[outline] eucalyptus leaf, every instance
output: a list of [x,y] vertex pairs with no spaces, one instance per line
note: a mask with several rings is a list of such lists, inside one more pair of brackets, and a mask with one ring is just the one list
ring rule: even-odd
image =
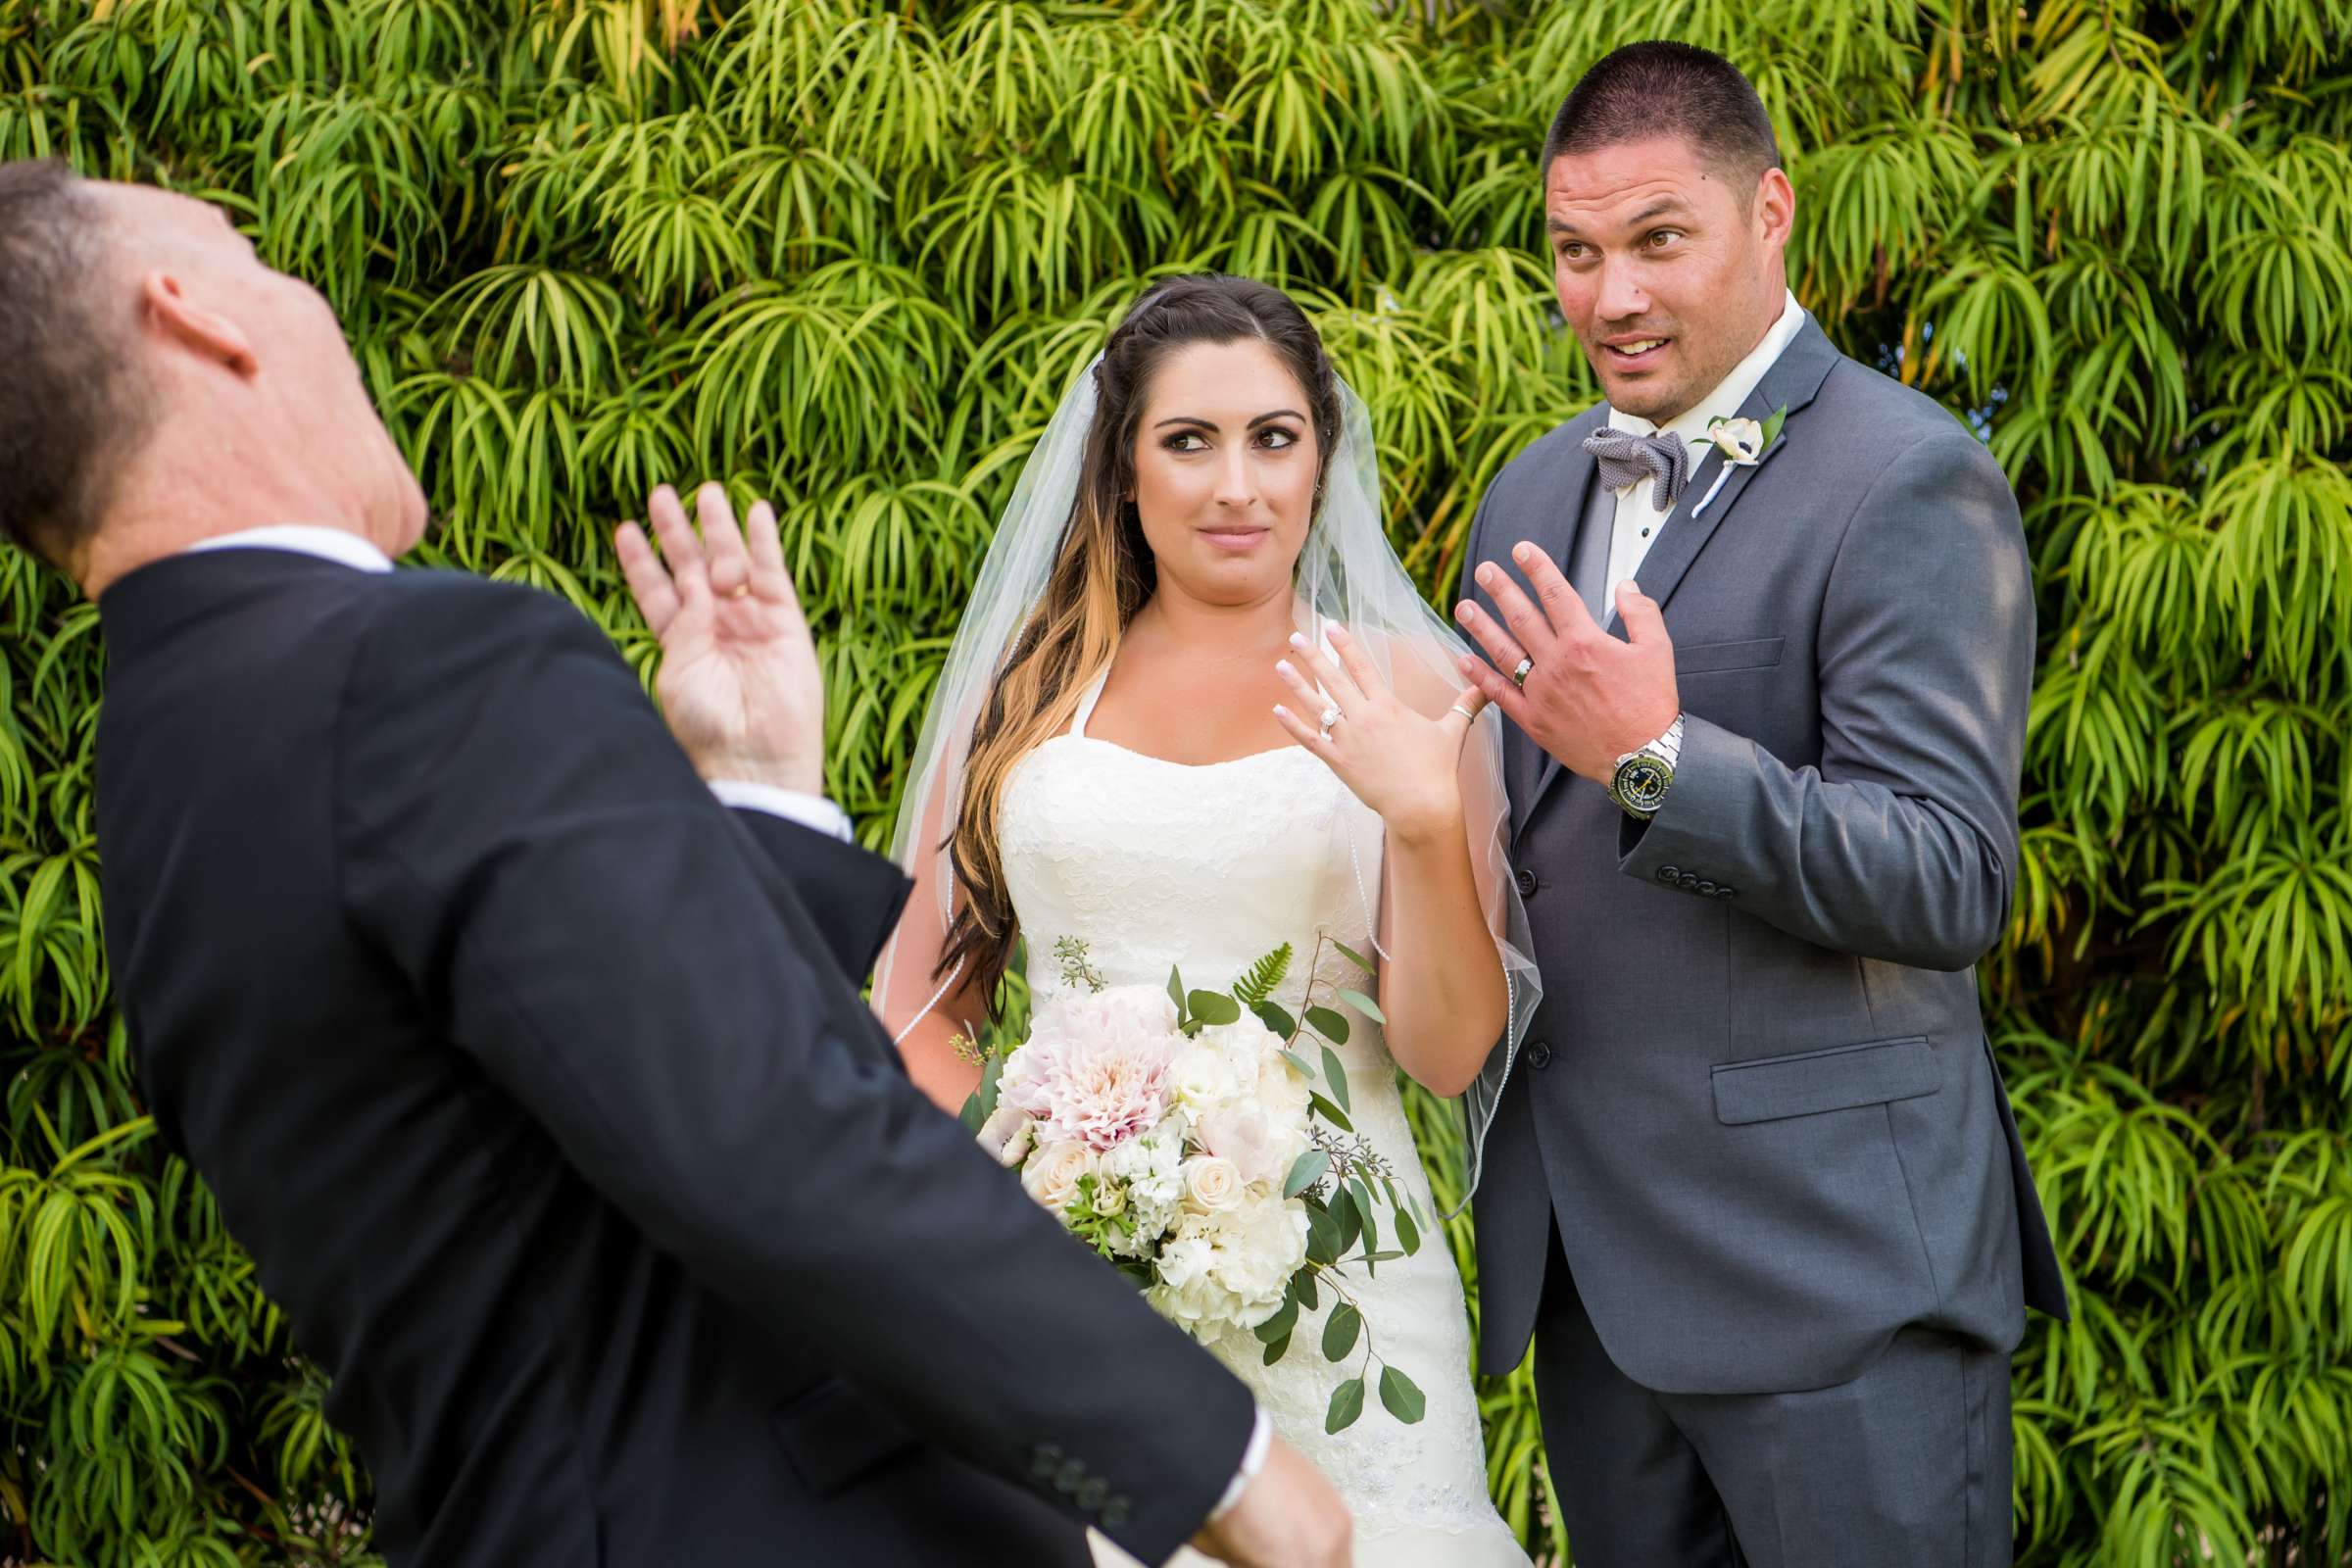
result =
[[[1279,1038],[1287,1040],[1297,1033],[1298,1027],[1296,1019],[1279,1005],[1271,1002],[1265,1002],[1257,1004],[1252,1010],[1271,1032]],[[1293,1054],[1286,1051],[1285,1055]]]
[[1344,988],[1338,992],[1339,998],[1353,1006],[1360,1012],[1377,1023],[1386,1024],[1385,1014],[1373,999],[1361,991]]
[[1344,1111],[1351,1115],[1352,1109],[1345,1065],[1333,1050],[1327,1046],[1321,1050],[1321,1060],[1324,1072],[1324,1080],[1331,1099],[1337,1102]]
[[1417,1254],[1421,1242],[1419,1229],[1409,1209],[1400,1208],[1395,1211],[1394,1225],[1399,1247],[1406,1257]]
[[1197,989],[1189,994],[1189,1008],[1194,1017],[1211,1026],[1230,1024],[1240,1019],[1242,1010],[1240,1004],[1227,995]]
[[1286,1200],[1298,1197],[1320,1181],[1330,1165],[1329,1155],[1321,1150],[1309,1150],[1298,1156],[1289,1170],[1284,1183],[1283,1196]]
[[1343,1045],[1347,1043],[1349,1035],[1349,1025],[1346,1016],[1330,1008],[1318,1005],[1307,1007],[1305,1015],[1308,1024],[1333,1044]]
[[1334,1391],[1327,1413],[1326,1426],[1327,1434],[1336,1434],[1352,1425],[1362,1414],[1365,1396],[1365,1387],[1361,1376],[1346,1381]]
[[1266,1344],[1262,1358],[1262,1365],[1271,1366],[1282,1360],[1290,1348],[1292,1340],[1290,1335],[1286,1335]]
[[1349,1117],[1327,1098],[1318,1092],[1310,1092],[1310,1104],[1315,1113],[1342,1132],[1352,1133],[1353,1129]]
[[1348,1356],[1355,1347],[1364,1325],[1361,1311],[1352,1303],[1342,1301],[1335,1305],[1325,1322],[1321,1339],[1322,1352],[1327,1360],[1337,1362]]
[[1393,1366],[1384,1365],[1380,1376],[1379,1389],[1382,1403],[1400,1423],[1413,1424],[1420,1422],[1425,1414],[1425,1398],[1417,1385],[1403,1372]]
[[1296,1324],[1299,1313],[1298,1301],[1287,1296],[1283,1305],[1272,1315],[1252,1331],[1261,1342],[1269,1343],[1287,1338]]
[[1331,945],[1338,953],[1351,963],[1368,974],[1376,972],[1375,965],[1347,945],[1333,938]]

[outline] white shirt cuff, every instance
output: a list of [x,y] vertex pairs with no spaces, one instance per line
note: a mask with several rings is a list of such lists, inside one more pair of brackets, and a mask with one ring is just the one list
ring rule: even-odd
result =
[[1253,1427],[1236,1474],[1208,1516],[1208,1522],[1213,1524],[1235,1506],[1263,1468],[1273,1435],[1270,1419],[1260,1404],[1255,1410]]
[[854,839],[854,828],[848,816],[836,804],[823,797],[752,781],[720,779],[710,781],[710,789],[721,803],[733,808],[758,810],[792,820],[811,829],[847,841]]

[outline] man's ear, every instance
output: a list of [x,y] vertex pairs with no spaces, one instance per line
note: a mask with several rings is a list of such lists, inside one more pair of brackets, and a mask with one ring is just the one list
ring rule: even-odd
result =
[[236,321],[200,306],[189,296],[176,274],[161,270],[148,271],[141,280],[141,309],[149,324],[178,346],[202,358],[220,365],[239,376],[250,377],[259,371],[258,358],[249,339]]
[[1767,169],[1759,179],[1755,210],[1761,237],[1767,244],[1785,247],[1791,235],[1795,201],[1793,188],[1785,172],[1778,168]]

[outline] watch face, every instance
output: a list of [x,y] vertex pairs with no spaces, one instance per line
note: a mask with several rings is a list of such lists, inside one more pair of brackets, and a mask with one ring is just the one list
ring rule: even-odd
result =
[[1624,809],[1645,815],[1654,812],[1662,803],[1673,776],[1672,771],[1661,759],[1644,754],[1628,760],[1617,769],[1612,782],[1612,792]]

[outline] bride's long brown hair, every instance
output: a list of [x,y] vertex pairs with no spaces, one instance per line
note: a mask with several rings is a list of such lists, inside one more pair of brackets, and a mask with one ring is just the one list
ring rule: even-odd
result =
[[999,854],[999,818],[1005,783],[1018,760],[1069,723],[1084,690],[1113,660],[1129,623],[1156,587],[1156,569],[1135,507],[1134,442],[1152,373],[1173,352],[1192,345],[1262,340],[1280,357],[1306,394],[1317,436],[1318,483],[1341,438],[1339,384],[1313,327],[1288,294],[1256,280],[1224,274],[1188,274],[1155,287],[1135,304],[1110,336],[1095,371],[1097,410],[1083,451],[1077,498],[1042,599],[1016,635],[976,719],[949,852],[959,896],[933,977],[943,979],[959,961],[970,965],[977,996],[992,1007],[1018,934]]

